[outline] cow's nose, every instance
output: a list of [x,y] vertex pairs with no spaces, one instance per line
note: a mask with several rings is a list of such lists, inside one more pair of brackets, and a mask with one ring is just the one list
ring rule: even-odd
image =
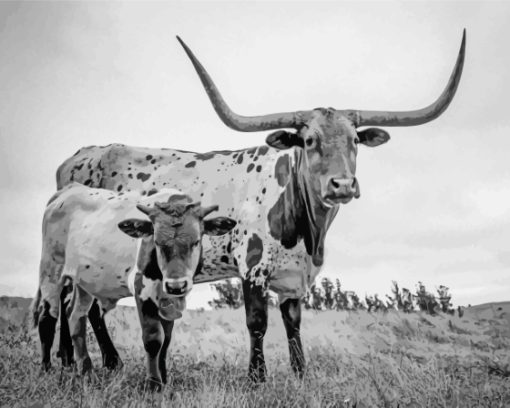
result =
[[351,178],[330,178],[328,185],[328,194],[331,198],[344,199],[353,197],[358,198],[359,196],[359,185],[355,176]]
[[177,296],[181,296],[188,292],[188,279],[184,278],[179,278],[181,279],[165,279],[164,286],[167,293],[167,294]]

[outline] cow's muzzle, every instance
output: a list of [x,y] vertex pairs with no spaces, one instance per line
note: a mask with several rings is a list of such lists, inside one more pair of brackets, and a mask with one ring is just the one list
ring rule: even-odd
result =
[[325,199],[336,204],[340,203],[345,204],[352,200],[352,198],[360,198],[360,191],[358,182],[355,176],[351,178],[331,178],[328,183]]
[[172,279],[164,279],[164,289],[167,294],[172,297],[181,297],[186,295],[192,288],[193,284],[192,280],[187,277],[182,278]]

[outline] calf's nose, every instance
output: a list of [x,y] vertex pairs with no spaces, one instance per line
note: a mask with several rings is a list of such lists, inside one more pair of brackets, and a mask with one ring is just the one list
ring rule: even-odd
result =
[[178,279],[164,279],[164,287],[167,294],[172,295],[180,296],[186,294],[190,288],[190,284],[187,278],[182,278]]

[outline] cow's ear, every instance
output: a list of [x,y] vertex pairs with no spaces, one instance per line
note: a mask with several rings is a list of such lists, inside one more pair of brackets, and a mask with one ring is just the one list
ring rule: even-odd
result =
[[295,133],[282,130],[277,131],[270,134],[266,137],[266,143],[270,146],[277,149],[282,150],[290,148],[295,146],[304,147],[303,139]]
[[390,138],[389,134],[385,131],[381,129],[377,128],[369,128],[364,130],[356,132],[358,133],[359,143],[363,144],[370,147],[374,147],[378,146],[387,142]]
[[136,219],[126,219],[118,224],[118,227],[125,233],[130,236],[134,238],[138,238],[147,237],[153,235],[153,226],[151,222],[146,220]]
[[237,222],[231,218],[225,217],[218,217],[213,218],[204,220],[204,233],[208,235],[215,236],[220,236],[225,234],[232,230],[236,226]]

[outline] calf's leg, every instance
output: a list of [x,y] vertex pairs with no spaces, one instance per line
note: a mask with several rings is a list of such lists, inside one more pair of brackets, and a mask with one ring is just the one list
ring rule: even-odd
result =
[[158,310],[156,304],[151,299],[143,300],[136,298],[138,311],[142,329],[142,337],[146,355],[147,380],[146,385],[152,391],[161,391],[162,379],[160,369],[160,354],[164,341],[164,336],[161,322],[158,314]]
[[95,299],[88,313],[88,318],[97,340],[102,354],[103,367],[110,369],[114,369],[120,366],[122,362],[118,353],[109,335],[104,317],[101,313],[97,299]]
[[305,364],[305,360],[300,335],[301,311],[301,303],[300,299],[286,299],[280,306],[282,316],[288,340],[290,359],[292,369],[300,378],[302,377]]
[[247,326],[250,336],[250,349],[249,378],[255,382],[264,382],[266,377],[266,369],[263,351],[263,339],[267,329],[267,321],[268,317],[267,310],[267,299],[261,286],[254,285],[249,281],[243,280],[242,284],[245,304],[246,318]]
[[86,325],[88,312],[93,302],[93,297],[79,286],[78,285],[74,285],[72,300],[67,310],[69,321],[70,332],[73,344],[75,357],[77,362],[78,370],[83,374],[91,370],[92,368],[92,363],[87,350],[86,341]]
[[170,321],[161,319],[161,323],[163,328],[164,338],[159,357],[159,368],[163,384],[167,384],[166,354],[171,341],[171,337],[174,325],[174,321]]
[[46,372],[51,366],[51,350],[53,343],[55,334],[55,330],[57,319],[50,314],[50,304],[46,301],[44,301],[43,306],[43,310],[39,317],[38,326],[38,330],[41,344],[42,362],[42,367]]
[[60,329],[59,356],[61,359],[63,367],[67,367],[74,363],[73,352],[73,346],[68,323],[66,311],[70,303],[70,299],[67,299],[68,294],[72,293],[73,288],[71,279],[63,286],[60,297]]
[[41,261],[39,270],[40,274],[39,290],[33,306],[34,310],[35,323],[37,323],[41,345],[42,363],[41,361],[42,369],[47,371],[51,366],[51,349],[53,345],[57,320],[59,311],[59,297],[61,290],[61,283],[58,281],[62,271],[63,265],[55,263],[48,254],[43,254]]

